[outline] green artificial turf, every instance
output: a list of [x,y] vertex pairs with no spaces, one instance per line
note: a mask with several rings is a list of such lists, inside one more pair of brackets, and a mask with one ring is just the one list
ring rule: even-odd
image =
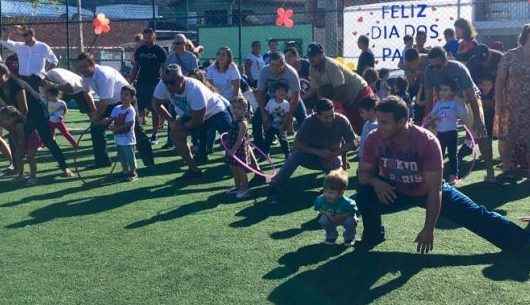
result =
[[[239,203],[222,194],[233,184],[219,149],[212,156],[204,178],[197,182],[182,180],[183,162],[171,151],[160,150],[164,138],[155,150],[157,166],[152,169],[145,169],[139,160],[141,180],[131,183],[113,183],[108,178],[109,169],[82,172],[90,183],[84,186],[79,180],[63,178],[46,150],[39,153],[39,183],[29,188],[0,177],[0,304],[12,305],[137,304],[282,304],[334,305],[377,304],[471,304],[530,304],[530,253],[519,256],[501,254],[498,249],[463,229],[443,220],[438,225],[434,253],[424,256],[416,255],[413,241],[423,224],[424,210],[416,208],[384,216],[388,240],[369,253],[359,253],[346,248],[321,245],[323,231],[319,229],[311,204],[320,189],[321,173],[299,169],[288,186],[287,201],[275,207],[265,200],[266,189],[256,189],[254,198]],[[484,174],[479,166],[460,189],[478,202],[515,220],[530,212],[530,185],[528,181],[513,185],[493,186],[481,183]],[[76,154],[62,137],[57,137],[68,158],[78,155],[81,167],[91,164],[92,156],[88,136],[82,143],[82,150]],[[76,136],[89,124],[84,117],[72,110],[69,119]],[[354,177],[357,165],[353,164],[350,177]],[[354,178],[348,194],[354,194]],[[2,159],[0,169],[8,164]]]

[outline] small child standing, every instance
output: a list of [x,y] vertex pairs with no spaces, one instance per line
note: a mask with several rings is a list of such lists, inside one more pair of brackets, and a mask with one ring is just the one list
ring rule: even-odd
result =
[[338,236],[337,227],[341,225],[344,227],[344,245],[349,246],[353,244],[355,238],[357,222],[357,207],[354,200],[345,196],[344,193],[348,185],[348,175],[346,171],[342,170],[333,170],[324,178],[324,187],[323,194],[316,198],[314,205],[315,210],[319,212],[319,223],[325,231],[325,243],[331,245],[335,243]]
[[249,147],[248,130],[248,102],[242,97],[236,97],[231,104],[231,111],[234,118],[231,129],[228,134],[226,157],[226,161],[230,168],[234,178],[235,187],[225,193],[230,195],[235,194],[236,199],[244,199],[249,197],[247,170],[234,158],[236,157],[248,164],[250,164],[251,155]]
[[458,181],[458,177],[459,167],[457,155],[457,123],[458,119],[464,119],[466,115],[466,110],[463,104],[455,100],[455,93],[457,90],[457,84],[451,80],[443,81],[438,88],[438,92],[439,99],[434,106],[432,112],[425,118],[425,125],[427,126],[434,122],[436,127],[437,135],[440,142],[443,156],[445,156],[446,149],[447,149],[449,161],[449,177],[448,184],[455,185]]
[[79,148],[77,143],[71,134],[64,121],[64,118],[67,113],[68,109],[66,103],[62,100],[58,98],[60,93],[58,89],[54,87],[50,87],[45,89],[45,97],[48,105],[49,119],[49,125],[52,135],[56,134],[55,133],[55,129],[59,129],[61,133],[74,148]]
[[126,180],[131,182],[138,179],[136,164],[135,151],[136,139],[134,131],[135,127],[136,113],[134,106],[135,101],[136,91],[133,86],[124,86],[121,90],[121,105],[115,106],[109,119],[110,124],[109,129],[114,133],[118,154]]
[[359,148],[359,152],[358,154],[360,163],[363,158],[363,153],[365,141],[372,130],[377,129],[378,125],[375,108],[378,100],[374,95],[373,97],[367,97],[360,100],[358,105],[360,113],[360,115],[365,122],[362,129]]
[[290,105],[286,98],[287,98],[288,88],[286,84],[279,82],[275,87],[275,97],[269,100],[265,108],[271,119],[270,127],[265,131],[265,141],[263,149],[265,154],[269,154],[274,137],[277,137],[286,159],[288,158],[290,152],[289,145],[287,138],[287,130],[289,126],[289,121],[288,114],[290,109]]
[[481,93],[481,99],[483,106],[484,115],[486,130],[490,138],[492,138],[493,132],[494,121],[495,113],[495,89],[494,91],[495,83],[495,75],[485,73],[480,76],[479,86]]

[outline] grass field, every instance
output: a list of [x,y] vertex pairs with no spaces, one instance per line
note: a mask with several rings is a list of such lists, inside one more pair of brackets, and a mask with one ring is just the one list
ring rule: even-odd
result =
[[[0,305],[77,304],[103,305],[118,304],[280,304],[336,305],[375,304],[472,304],[530,304],[530,254],[518,257],[500,254],[498,249],[470,233],[448,222],[439,221],[434,254],[424,256],[415,254],[414,238],[423,225],[424,210],[417,208],[384,217],[388,240],[369,253],[361,254],[345,248],[322,245],[323,233],[319,228],[311,204],[319,189],[322,177],[320,173],[304,170],[297,171],[289,187],[289,200],[279,206],[271,206],[265,199],[265,188],[257,189],[255,198],[242,202],[234,202],[222,194],[232,183],[219,151],[213,155],[214,162],[206,166],[206,176],[199,184],[179,179],[183,171],[183,163],[173,152],[156,149],[158,165],[153,169],[144,169],[140,160],[140,180],[132,183],[111,183],[106,179],[109,169],[84,173],[91,183],[84,185],[77,179],[61,178],[47,151],[40,152],[40,179],[38,185],[28,187],[0,178]],[[530,185],[528,181],[513,185],[495,186],[481,184],[483,172],[478,171],[468,178],[460,189],[478,202],[515,220],[530,212]],[[78,155],[83,167],[91,163],[90,140],[86,138]],[[70,127],[81,131],[89,124],[78,113],[72,112]],[[74,152],[59,135],[67,157],[72,158]],[[349,194],[355,194],[353,180]],[[0,169],[7,164],[3,158]]]

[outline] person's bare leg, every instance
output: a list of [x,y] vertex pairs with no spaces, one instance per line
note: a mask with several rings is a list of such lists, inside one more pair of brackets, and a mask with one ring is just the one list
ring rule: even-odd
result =
[[187,134],[185,130],[177,123],[172,123],[171,130],[171,136],[175,147],[179,155],[183,158],[185,162],[188,166],[190,171],[199,172],[200,170],[195,163],[189,146],[187,142]]
[[152,133],[152,139],[155,140],[158,132],[159,130],[160,121],[161,121],[160,117],[157,113],[153,111],[152,114],[152,124],[153,128]]
[[10,164],[13,162],[12,154],[9,146],[7,142],[1,137],[0,138],[0,151],[8,160]]

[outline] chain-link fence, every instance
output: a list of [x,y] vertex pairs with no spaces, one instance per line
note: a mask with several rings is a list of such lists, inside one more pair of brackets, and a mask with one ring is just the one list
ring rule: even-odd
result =
[[[99,60],[115,66],[125,67],[136,47],[135,36],[148,26],[156,29],[159,44],[169,49],[176,33],[185,33],[195,44],[204,46],[201,61],[213,58],[220,46],[230,46],[237,61],[250,52],[250,46],[253,41],[261,41],[265,47],[269,39],[274,38],[279,41],[281,50],[289,41],[294,41],[301,50],[305,50],[308,43],[315,40],[321,42],[330,56],[342,56],[354,59],[358,56],[357,39],[361,34],[370,37],[372,49],[380,62],[399,55],[402,45],[403,36],[407,34],[414,36],[419,29],[428,32],[428,45],[444,44],[443,30],[451,26],[458,17],[471,19],[478,30],[480,40],[487,43],[502,42],[507,48],[515,46],[515,38],[521,26],[530,21],[530,5],[528,0],[433,0],[411,1],[306,0],[100,0],[0,0],[0,29],[4,40],[15,25],[30,26],[34,28],[38,39],[47,43],[54,49],[62,66],[69,67],[75,64],[74,60],[82,49],[93,52]],[[111,31],[100,35],[95,35],[92,25],[93,20],[98,13],[104,13],[110,21]],[[292,12],[292,16],[278,13],[279,8]],[[294,22],[294,27],[285,27],[289,19]],[[9,51],[2,48],[2,56]]]

